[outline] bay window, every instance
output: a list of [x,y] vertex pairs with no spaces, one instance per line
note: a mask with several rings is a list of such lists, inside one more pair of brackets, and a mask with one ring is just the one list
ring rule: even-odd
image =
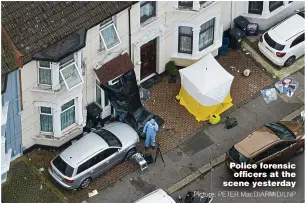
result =
[[263,1],[249,1],[248,12],[248,13],[255,14],[262,14],[263,8]]
[[75,101],[74,99],[70,101],[63,105],[62,105],[61,109],[61,113],[60,117],[61,121],[61,130],[62,130],[70,126],[75,123],[76,118],[75,117]]
[[269,11],[271,12],[282,6],[283,6],[283,1],[269,1]]
[[215,20],[214,18],[201,25],[200,29],[199,38],[199,51],[201,51],[209,46],[213,44],[214,38],[214,24]]
[[50,107],[40,107],[40,131],[46,133],[52,133],[53,131],[53,121],[52,108]]
[[192,9],[193,7],[193,1],[178,1],[178,6],[179,8],[183,8]]
[[52,84],[52,76],[51,63],[47,61],[38,61],[38,84],[40,85],[44,85],[51,86]]
[[155,16],[156,16],[156,2],[154,1],[142,1],[144,2],[140,2],[140,23],[143,23],[149,19]]
[[193,35],[192,27],[180,26],[179,25],[178,42],[178,51],[179,53],[183,53],[192,54]]

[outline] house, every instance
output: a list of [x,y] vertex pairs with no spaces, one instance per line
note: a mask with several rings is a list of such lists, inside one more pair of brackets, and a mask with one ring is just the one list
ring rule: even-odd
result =
[[258,23],[260,30],[266,30],[295,12],[295,10],[300,9],[304,7],[304,2],[300,1],[227,1],[222,4],[223,7],[222,12],[222,22],[224,26],[224,31],[230,28],[235,26],[233,20],[240,15],[244,16],[248,21]]
[[23,147],[26,149],[36,144],[58,147],[82,133],[87,121],[87,106],[94,103],[101,109],[100,117],[104,119],[110,116],[114,111],[99,84],[118,85],[119,77],[130,69],[134,69],[138,84],[165,71],[165,64],[172,59],[179,66],[187,66],[195,62],[210,52],[216,56],[221,45],[223,28],[221,21],[222,2],[210,1],[183,2],[179,1],[165,2],[122,2],[2,2],[2,21],[12,41],[24,56],[24,64],[21,70],[21,93],[23,109],[21,113]]
[[2,111],[1,124],[1,183],[5,182],[7,178],[7,174],[10,166],[10,162],[22,155],[23,151],[22,148],[21,125],[21,117],[19,113],[21,112],[20,89],[20,82],[19,78],[20,72],[19,67],[22,66],[21,54],[16,51],[15,47],[8,39],[4,29],[2,29],[2,44],[1,51],[2,49],[1,62],[1,113]]

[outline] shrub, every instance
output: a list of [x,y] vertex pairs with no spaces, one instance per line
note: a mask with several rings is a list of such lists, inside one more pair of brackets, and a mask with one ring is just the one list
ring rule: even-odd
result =
[[166,64],[165,69],[168,73],[170,76],[177,76],[178,74],[178,70],[174,62],[175,61],[170,61]]

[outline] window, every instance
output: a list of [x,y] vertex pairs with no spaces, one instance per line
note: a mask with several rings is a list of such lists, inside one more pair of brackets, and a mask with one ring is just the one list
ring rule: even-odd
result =
[[103,139],[104,139],[107,144],[111,147],[122,147],[122,145],[119,139],[114,135],[110,132],[106,130],[103,129],[103,130],[96,131],[96,135],[97,134]]
[[156,2],[154,1],[143,1],[145,2],[140,2],[140,23],[143,23],[149,19],[155,16],[156,16]]
[[90,160],[89,160],[85,162],[78,167],[77,174],[79,174],[88,169],[90,165]]
[[252,159],[256,162],[262,160],[276,153],[277,152],[278,152],[274,146],[271,146],[271,147],[267,149],[263,152],[259,154],[255,157]]
[[179,8],[185,8],[192,9],[193,7],[193,2],[191,1],[178,1],[178,4]]
[[295,39],[292,43],[290,47],[292,47],[302,42],[304,42],[304,36],[305,34],[304,33],[302,34]]
[[267,32],[264,36],[264,38],[267,44],[274,49],[278,50],[280,51],[284,49],[285,45],[282,45],[276,42],[270,37],[268,33]]
[[109,148],[105,150],[102,152],[102,158],[103,160],[106,159],[115,153],[119,151],[118,150],[117,148]]
[[201,25],[201,29],[199,35],[199,50],[201,51],[209,46],[213,44],[214,38],[214,24],[215,20],[214,18]]
[[109,105],[109,101],[107,96],[104,92],[102,88],[99,86],[101,85],[99,81],[97,79],[96,81],[96,97],[95,99],[97,100],[95,100],[98,105],[103,108]]
[[62,159],[60,156],[57,156],[53,161],[54,166],[64,175],[68,177],[72,177],[74,169],[75,168],[73,168],[64,161]]
[[69,56],[60,61],[60,75],[61,73],[60,81],[62,84],[62,80],[66,86],[68,90],[70,90],[76,87],[83,82],[79,69],[76,63],[76,61],[74,57],[74,54],[73,54]]
[[178,43],[178,52],[181,53],[185,53],[192,54],[192,48],[193,34],[192,27],[179,26]]
[[271,12],[275,10],[283,5],[283,1],[269,1],[269,11]]
[[200,6],[201,6],[208,1],[199,1]]
[[50,64],[52,63],[45,61],[38,61],[38,77],[39,77],[38,81],[39,85],[46,85],[51,86],[52,84],[52,73]]
[[249,159],[239,152],[239,150],[238,152],[234,146],[229,150],[229,154],[230,156],[235,162],[240,163],[248,163]]
[[290,1],[288,2],[289,4],[293,2],[294,1]]
[[263,1],[249,1],[248,13],[255,14],[262,14],[263,6]]
[[53,120],[52,111],[51,107],[40,107],[40,131],[43,132],[53,132]]
[[283,125],[279,123],[271,123],[264,125],[271,130],[282,140],[294,140],[296,138],[294,134],[287,128]]
[[278,151],[281,151],[287,148],[293,144],[294,144],[294,142],[290,142],[284,141],[286,142],[281,142],[275,145],[274,144],[274,148]]
[[113,48],[121,43],[120,39],[117,32],[116,28],[113,22],[105,26],[100,29],[100,36],[102,40],[103,44],[107,51]]
[[75,123],[75,103],[74,99],[64,104],[61,108],[61,130],[65,129],[66,128]]
[[[110,18],[108,18],[104,20],[100,23],[100,30],[109,25],[113,23],[114,21],[111,16]],[[102,39],[103,38],[99,37],[100,41],[100,50],[105,50],[105,45],[104,47]]]

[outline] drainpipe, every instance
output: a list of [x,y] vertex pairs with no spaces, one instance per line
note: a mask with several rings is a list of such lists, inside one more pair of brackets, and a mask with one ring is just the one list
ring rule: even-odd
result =
[[130,16],[131,7],[129,7],[128,12],[128,19],[129,23],[128,21],[129,25],[129,54],[131,60],[131,14]]

